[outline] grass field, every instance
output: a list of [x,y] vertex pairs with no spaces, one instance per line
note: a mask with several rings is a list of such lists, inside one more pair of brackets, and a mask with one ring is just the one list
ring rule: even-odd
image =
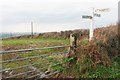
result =
[[1,48],[4,50],[9,50],[22,49],[31,48],[35,48],[38,47],[36,48],[42,47],[53,46],[68,45],[69,44],[69,40],[67,39],[53,39],[47,38],[49,39],[45,38],[39,38],[35,39],[15,39],[11,40],[13,39],[9,40],[3,40],[2,43],[3,47]]
[[51,39],[47,38],[49,39],[41,38],[37,38],[39,39],[17,39],[11,40],[13,39],[9,40],[3,40],[2,43],[4,45],[8,44],[11,45],[17,45],[28,44],[41,43],[54,43],[52,44],[57,43],[68,44],[70,42],[68,40],[62,39]]
[[[3,61],[17,59],[21,58],[25,58],[38,56],[45,55],[43,54],[48,55],[49,53],[49,56],[43,57],[47,60],[48,60],[49,61],[46,61],[45,60],[41,58],[37,58],[29,59],[18,61],[13,62],[5,63],[2,64],[3,69],[7,69],[16,68],[22,66],[31,64],[36,63],[43,62],[43,64],[36,65],[32,66],[38,69],[37,70],[43,67],[47,67],[42,70],[43,72],[48,70],[49,65],[56,64],[61,62],[62,61],[58,59],[66,57],[63,55],[65,54],[58,54],[52,55],[52,53],[64,52],[64,53],[66,52],[68,48],[55,48],[57,49],[52,49],[38,50],[34,50],[30,52],[22,52],[10,53],[4,54],[2,55],[2,59]],[[37,48],[41,47],[54,46],[61,46],[68,45],[69,44],[69,40],[61,39],[45,39],[41,38],[43,39],[21,39],[7,40],[3,40],[2,43],[4,45],[4,49],[2,50],[7,50],[7,49],[11,50],[16,49],[23,49],[30,48],[34,47],[33,48],[37,47]],[[31,70],[29,69],[31,68],[25,69],[27,68],[23,68],[16,70],[12,70],[12,74],[15,74],[23,72]],[[9,75],[11,71],[9,72],[3,72],[3,77],[7,76]],[[54,67],[55,70],[56,68],[57,67],[57,70],[62,69],[62,67],[60,66],[56,66],[56,67]],[[31,75],[30,73],[28,76],[17,76],[20,77],[27,77]],[[49,60],[53,60],[53,62],[48,62],[50,61]],[[34,74],[36,73],[35,71]],[[33,45],[35,46],[32,46]],[[51,55],[53,56],[50,56]]]

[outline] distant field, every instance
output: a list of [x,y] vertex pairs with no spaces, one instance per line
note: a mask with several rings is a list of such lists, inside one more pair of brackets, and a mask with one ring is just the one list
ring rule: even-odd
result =
[[15,33],[9,32],[4,32],[0,33],[0,38],[4,38],[2,39],[7,38],[18,36],[26,35],[30,35],[30,33],[28,32],[13,32]]

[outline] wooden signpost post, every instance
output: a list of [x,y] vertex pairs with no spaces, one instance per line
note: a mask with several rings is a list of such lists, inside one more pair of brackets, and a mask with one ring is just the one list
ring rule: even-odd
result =
[[91,41],[93,37],[94,27],[93,28],[94,17],[101,17],[101,14],[99,13],[107,12],[111,9],[107,8],[103,9],[94,9],[94,7],[91,15],[84,15],[83,14],[82,19],[87,19],[91,20],[90,30],[89,37],[89,41]]

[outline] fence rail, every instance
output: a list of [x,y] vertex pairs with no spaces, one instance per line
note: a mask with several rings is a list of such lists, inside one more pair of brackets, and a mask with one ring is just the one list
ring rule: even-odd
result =
[[[18,58],[18,57],[14,59],[4,60],[6,61],[1,61],[1,63],[6,65],[7,64],[14,62],[28,60],[28,62],[29,62],[31,63],[27,64],[15,67],[16,68],[6,68],[2,67],[4,68],[0,71],[0,73],[3,73],[4,77],[2,78],[13,78],[17,76],[18,78],[21,74],[22,75],[33,73],[35,72],[35,74],[33,74],[30,76],[26,75],[28,76],[25,77],[29,78],[33,78],[35,77],[42,78],[49,77],[58,73],[62,71],[52,67],[65,67],[61,64],[64,64],[68,62],[69,61],[61,61],[66,58],[64,57],[60,58],[62,57],[60,57],[56,59],[52,59],[52,60],[45,57],[50,56],[56,55],[56,56],[60,54],[64,54],[67,53],[63,51],[61,52],[54,53],[48,54],[41,54],[37,56]],[[62,48],[69,47],[68,51],[69,49],[69,51],[73,50],[74,53],[74,48],[76,48],[76,39],[77,39],[75,35],[73,34],[71,34],[70,37],[70,45],[60,46],[54,46],[48,47],[38,48],[24,49],[16,50],[4,51],[0,51],[0,54],[15,53],[17,54],[17,52],[21,53],[25,53],[30,51],[31,52],[38,50],[53,49]],[[12,71],[10,72],[17,71],[19,68],[21,71],[22,67],[24,69],[28,68],[27,71],[22,72],[18,72],[15,74],[9,75],[9,73],[6,74],[5,72]],[[32,59],[40,59],[40,62],[36,62],[32,63],[30,62],[31,60]],[[48,66],[42,66],[43,64],[47,64],[43,61],[48,62],[47,65]],[[50,70],[46,70],[50,67],[49,66],[53,69],[49,71]],[[38,67],[40,68],[35,67],[35,65],[42,65],[40,66]],[[47,71],[48,71],[50,72],[46,74]],[[51,63],[52,63],[52,65],[48,64]],[[45,69],[44,71],[42,70]],[[7,75],[4,75],[5,74]]]
[[[44,54],[42,54],[38,56],[27,57],[23,58],[18,58],[2,61],[1,62],[2,64],[6,63],[5,64],[9,63],[8,64],[12,62],[22,61],[26,60],[35,59],[33,58],[37,59],[36,58],[40,59],[44,61],[51,62],[63,60],[65,58],[59,58],[51,60],[50,60],[45,57],[50,56],[62,54],[63,54],[67,53],[64,51],[62,52],[52,53],[48,54],[50,53]],[[27,52],[37,50],[53,49],[60,48],[71,47],[68,45],[64,46],[54,46],[50,47],[38,48],[25,49],[15,50],[5,51],[1,51],[0,54],[12,53],[19,52]],[[44,63],[42,62],[36,62],[38,63],[34,63],[26,65],[21,66],[14,68],[3,68],[0,72],[1,73],[3,73],[3,76],[6,71],[8,72],[9,70],[10,72],[13,71],[24,68],[30,67],[30,66],[34,67],[35,65],[39,65]],[[32,78],[38,76],[39,76],[39,78],[49,77],[50,76],[60,72],[61,71],[54,70],[56,71],[50,71],[53,72],[46,75],[46,74],[44,71],[43,74],[39,73],[31,76],[26,77],[28,78]],[[31,73],[32,72],[36,72],[36,70],[32,69],[34,70],[29,70],[25,72],[21,72],[17,74],[4,76],[3,78],[10,78],[22,75]],[[54,64],[50,67],[52,67],[64,64],[65,63],[67,62],[61,62],[59,63]],[[38,68],[40,69],[38,70],[46,69],[49,67],[47,66],[45,67]],[[43,75],[44,73],[44,77]]]
[[43,50],[48,49],[61,48],[70,47],[70,45],[65,45],[67,46],[54,46],[50,47],[38,48],[25,49],[16,50],[4,51],[0,51],[0,54],[8,53],[21,52],[29,51],[38,50]]
[[1,61],[1,63],[5,63],[9,62],[20,61],[30,59],[37,58],[41,58],[51,55],[55,55],[65,53],[63,52],[58,52],[58,53],[46,54],[38,56],[29,57],[17,59],[13,59],[4,61]]

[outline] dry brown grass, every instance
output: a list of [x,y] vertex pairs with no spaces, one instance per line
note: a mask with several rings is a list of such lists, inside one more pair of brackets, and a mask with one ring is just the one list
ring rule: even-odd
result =
[[[85,39],[84,37],[82,40],[78,41],[80,47],[78,51],[77,52],[78,62],[80,65],[80,69],[82,74],[83,73],[87,70],[88,67],[97,68],[97,65],[100,64],[105,65],[103,66],[110,67],[111,65],[110,57],[111,58],[117,56],[119,54],[118,51],[119,50],[118,45],[118,25],[110,25],[110,26],[102,28],[99,28],[95,29],[94,35],[94,39],[90,42],[86,41],[88,42],[84,45],[81,45],[82,43]],[[86,59],[89,59],[88,63],[87,61],[86,63]]]

